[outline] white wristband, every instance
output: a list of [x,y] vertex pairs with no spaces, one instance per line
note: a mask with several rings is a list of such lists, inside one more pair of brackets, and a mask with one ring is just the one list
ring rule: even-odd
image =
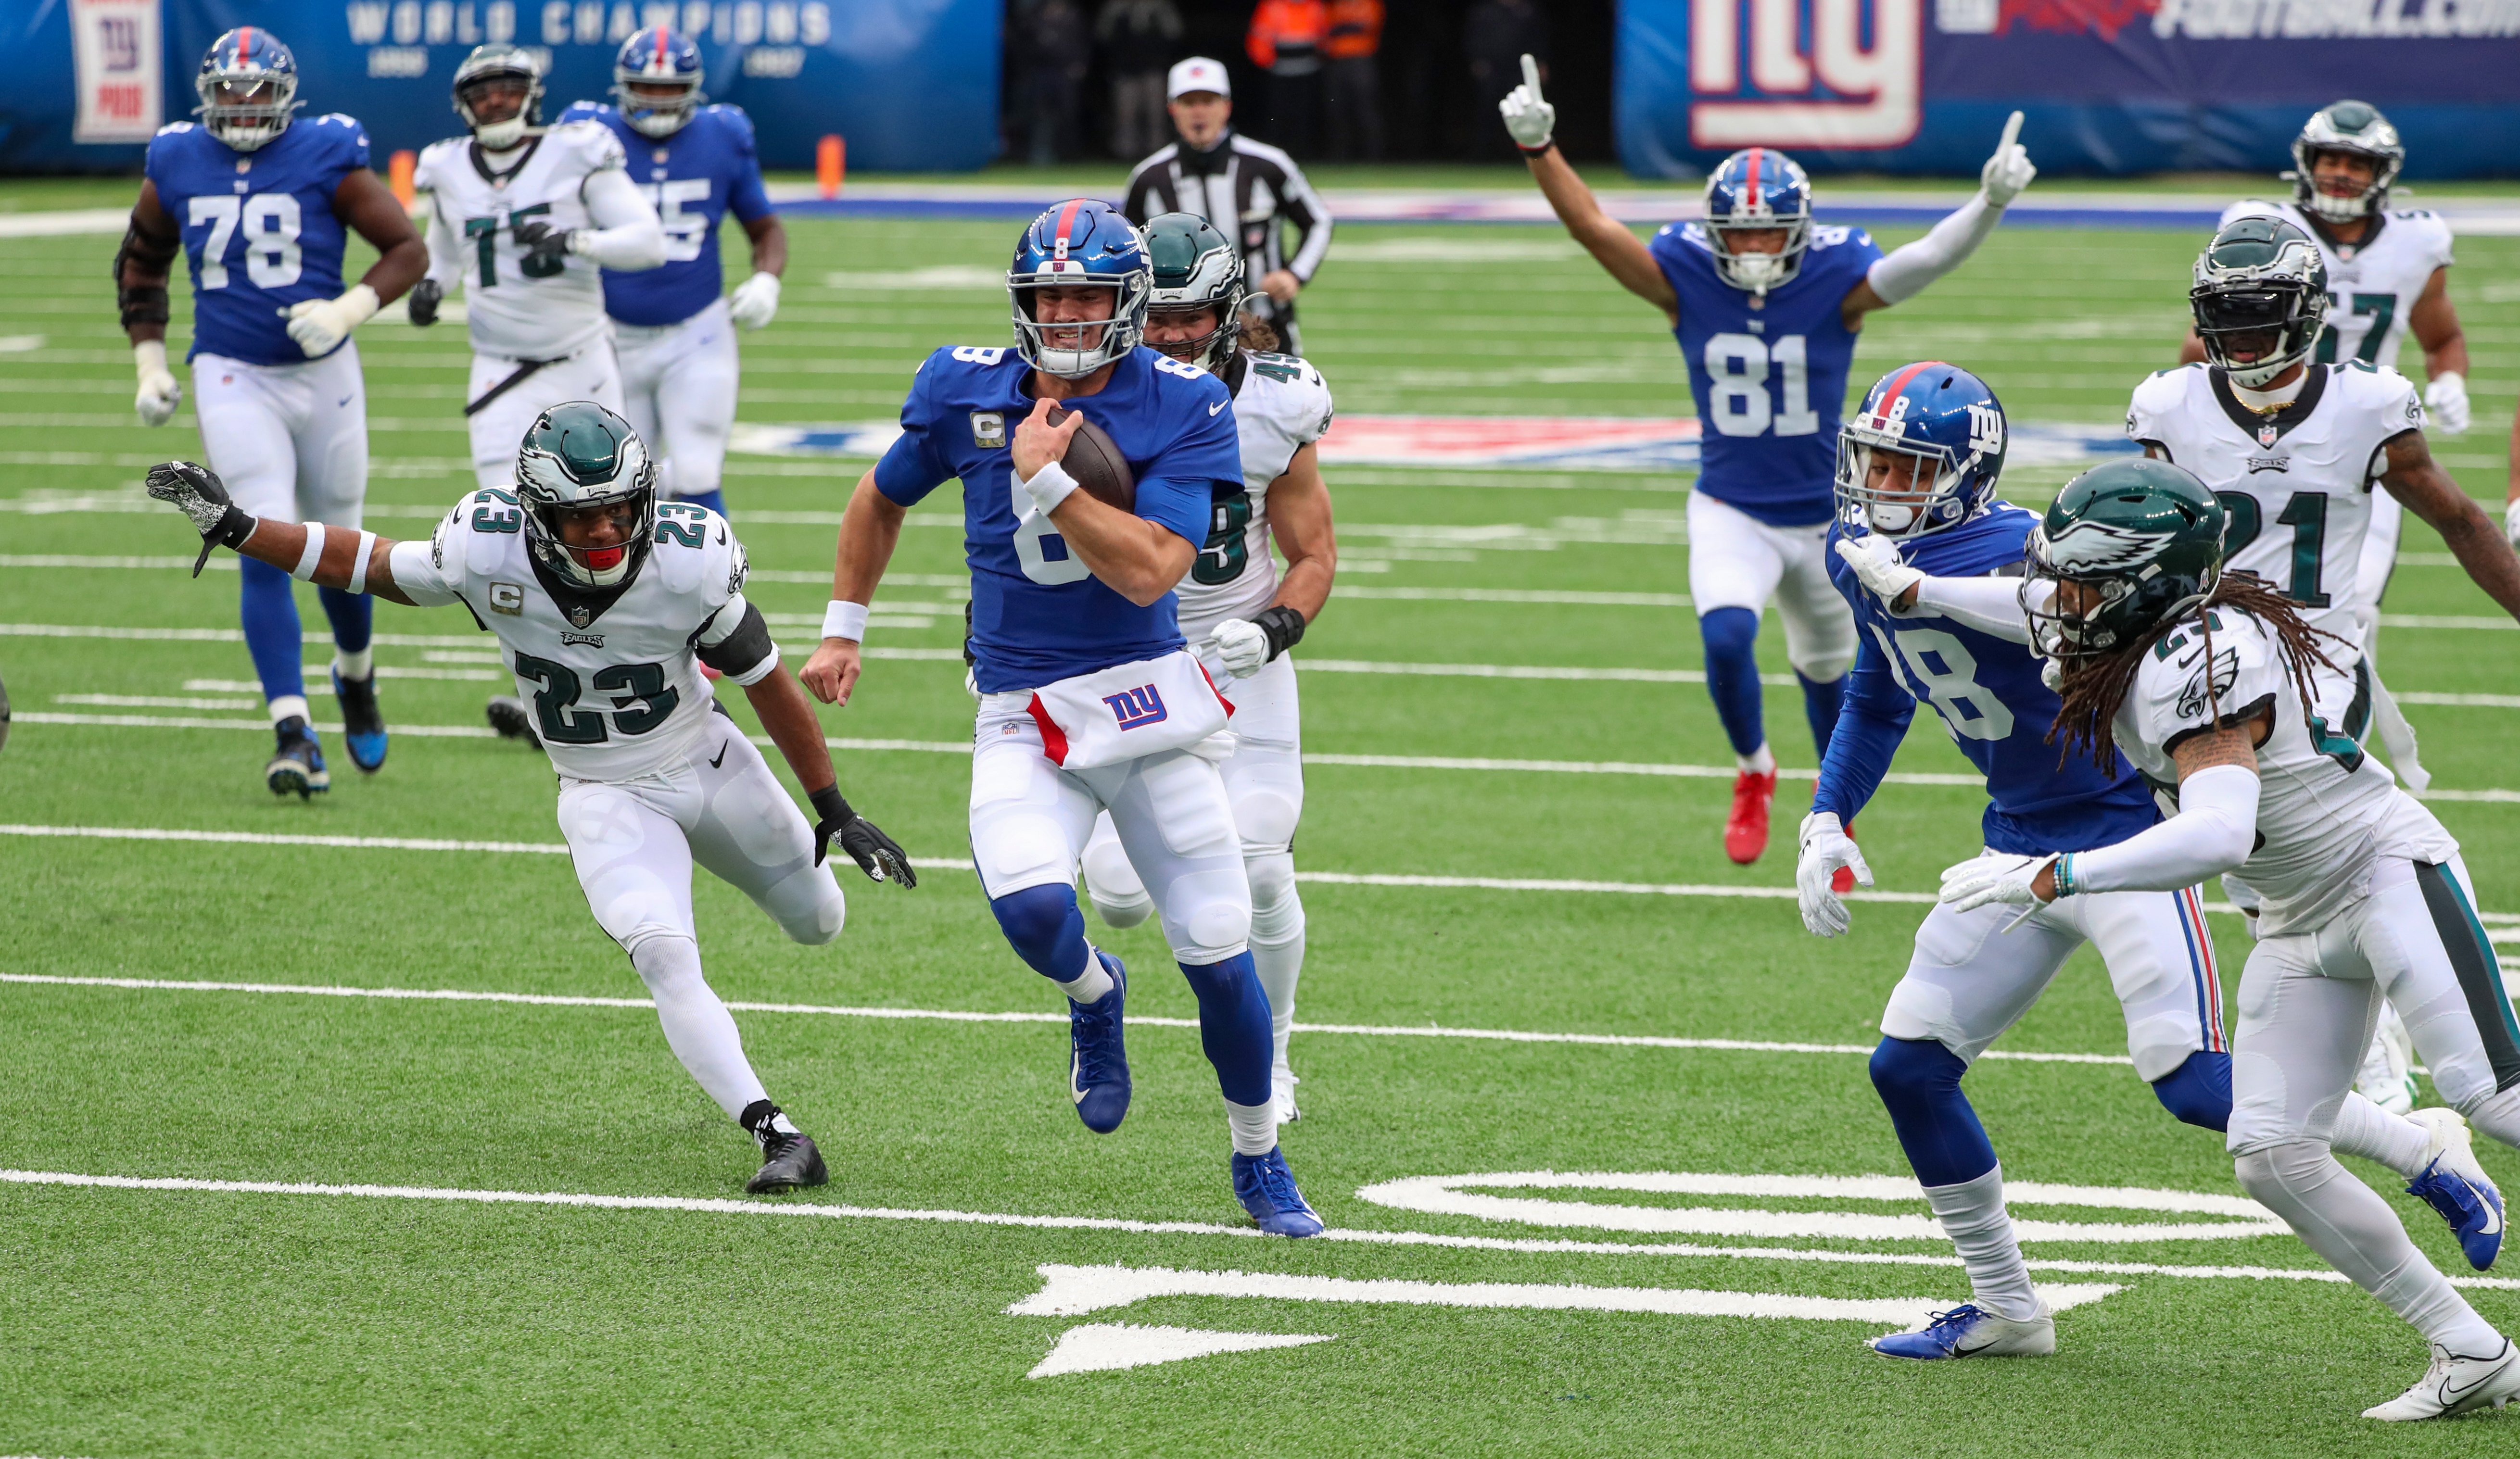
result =
[[304,524],[306,538],[302,555],[291,575],[300,581],[311,581],[322,554],[327,533],[326,527],[320,522],[309,521]]
[[1044,516],[1051,515],[1079,485],[1058,461],[1045,464],[1039,472],[1029,479],[1019,479],[1018,483],[1031,497]]
[[863,642],[870,610],[867,604],[842,600],[832,600],[828,604],[821,636],[826,639],[841,639]]
[[378,537],[373,532],[361,530],[354,555],[354,560],[348,584],[347,591],[354,594],[367,593],[367,577]]
[[167,350],[162,338],[135,342],[132,347],[137,371],[142,376],[154,372],[167,373]]

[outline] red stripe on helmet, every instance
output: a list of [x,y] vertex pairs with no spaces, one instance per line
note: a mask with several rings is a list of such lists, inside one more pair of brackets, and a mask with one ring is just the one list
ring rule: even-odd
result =
[[661,70],[670,71],[669,53],[669,31],[661,26],[655,29],[655,66]]
[[1881,397],[1885,402],[1902,394],[1907,386],[1920,374],[1934,368],[1950,368],[1946,362],[1928,361],[1912,364],[1892,380]]
[[1753,147],[1749,152],[1746,158],[1747,183],[1748,191],[1744,202],[1747,207],[1756,208],[1760,202],[1760,168],[1764,149]]
[[1075,219],[1086,199],[1076,198],[1063,204],[1055,229],[1054,248],[1057,254],[1063,257],[1070,242],[1070,232]]

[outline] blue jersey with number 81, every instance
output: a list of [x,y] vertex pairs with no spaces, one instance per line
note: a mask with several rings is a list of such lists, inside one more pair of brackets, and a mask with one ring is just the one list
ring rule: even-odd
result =
[[297,120],[252,153],[239,153],[190,121],[170,123],[152,138],[144,170],[180,233],[191,266],[195,312],[190,355],[206,353],[258,365],[302,364],[309,356],[286,332],[286,310],[301,300],[335,297],[340,293],[345,229],[334,210],[334,196],[344,176],[369,164],[369,143],[361,124],[347,115],[333,113]]
[[[875,467],[876,485],[892,502],[913,506],[948,478],[962,479],[972,597],[974,680],[982,692],[1017,691],[1112,666],[1155,657],[1184,646],[1172,593],[1142,608],[1094,577],[1013,478],[1011,445],[1017,425],[1033,410],[1029,365],[1006,346],[940,348],[922,365],[902,411],[903,434]],[[1203,370],[1141,346],[1117,364],[1102,391],[1065,402],[1114,438],[1136,478],[1135,513],[1199,547],[1208,539],[1212,501],[1243,489],[1237,423],[1225,383]]]
[[1797,275],[1761,296],[1723,282],[1701,224],[1666,225],[1651,242],[1649,249],[1678,297],[1679,318],[1675,332],[1688,371],[1700,424],[1700,472],[1695,488],[1774,527],[1824,523],[1831,514],[1836,442],[1856,339],[1841,316],[1841,303],[1882,254],[1861,229],[1815,225]]

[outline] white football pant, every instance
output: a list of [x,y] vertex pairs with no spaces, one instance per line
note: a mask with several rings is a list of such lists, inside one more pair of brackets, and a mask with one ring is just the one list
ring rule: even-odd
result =
[[723,296],[683,322],[658,328],[614,323],[615,344],[627,418],[657,463],[661,496],[682,498],[719,490],[738,401],[740,359],[728,303]]
[[1691,492],[1688,504],[1688,582],[1694,612],[1700,616],[1725,607],[1740,607],[1761,614],[1773,597],[1783,621],[1787,661],[1803,677],[1823,685],[1846,675],[1855,659],[1858,641],[1853,613],[1828,578],[1827,522],[1805,527],[1773,527],[1702,492]]
[[254,365],[205,353],[193,359],[194,405],[207,464],[219,476],[239,508],[257,517],[357,528],[361,521],[369,465],[363,376],[355,343],[347,343],[322,359],[281,366]]
[[[573,401],[592,401],[621,414],[625,406],[617,365],[609,341],[599,339],[575,355],[544,366],[467,420],[472,460],[480,487],[505,489],[516,481],[516,459],[524,437],[544,409]],[[518,369],[521,361],[475,353],[465,401],[476,401]]]
[[1247,951],[1252,931],[1252,903],[1231,803],[1217,766],[1188,750],[1174,750],[1087,770],[1065,771],[1047,759],[1038,726],[1027,710],[1029,692],[984,694],[976,718],[969,825],[975,866],[991,901],[1028,887],[1073,884],[1098,814],[1107,810],[1128,861],[1146,880],[1176,960],[1193,966],[1212,964]]

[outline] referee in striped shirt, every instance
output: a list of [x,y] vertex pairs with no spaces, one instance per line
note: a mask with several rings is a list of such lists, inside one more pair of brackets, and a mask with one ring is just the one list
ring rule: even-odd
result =
[[[1167,79],[1168,109],[1181,140],[1155,152],[1132,170],[1122,210],[1138,226],[1164,212],[1181,211],[1201,215],[1242,247],[1251,293],[1246,307],[1273,327],[1285,353],[1301,353],[1294,299],[1320,267],[1329,246],[1333,221],[1292,158],[1284,151],[1246,138],[1230,128],[1231,91],[1225,66],[1216,60],[1193,57],[1172,66]],[[1289,228],[1299,241],[1291,255],[1284,248]]]

